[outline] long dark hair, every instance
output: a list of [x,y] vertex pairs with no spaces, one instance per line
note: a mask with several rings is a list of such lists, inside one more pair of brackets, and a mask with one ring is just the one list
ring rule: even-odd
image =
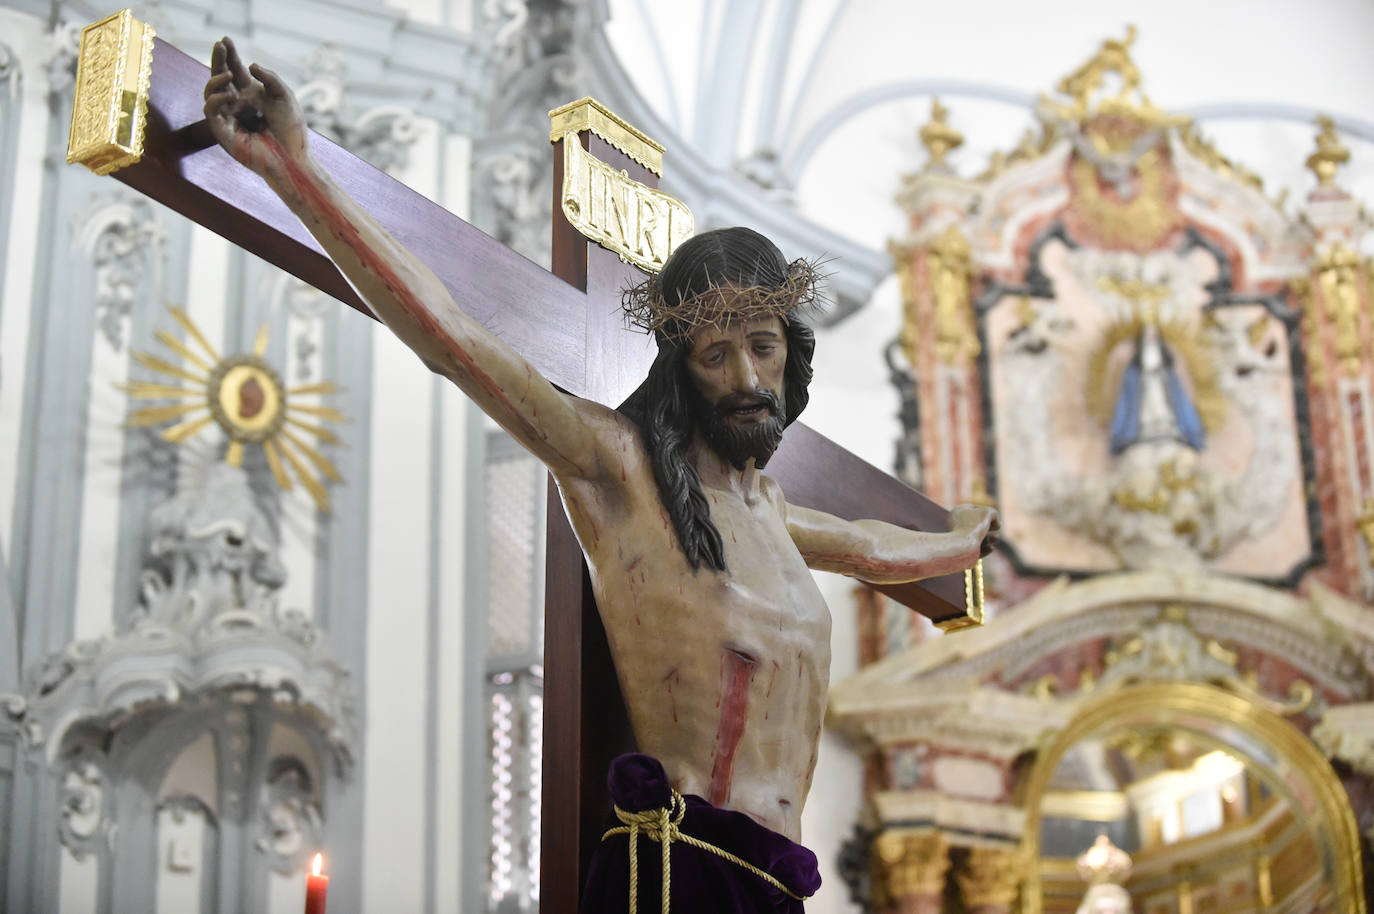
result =
[[[694,569],[726,570],[722,538],[712,520],[698,474],[687,457],[698,412],[694,407],[695,390],[685,368],[691,340],[658,334],[659,352],[644,381],[619,409],[640,427],[662,502],[671,518],[682,550]],[[664,300],[672,305],[717,286],[777,288],[787,282],[789,266],[778,248],[764,236],[745,227],[715,230],[692,237],[674,252],[655,281]],[[793,422],[808,404],[815,340],[813,331],[793,312],[782,318],[788,351],[784,376],[785,424]]]

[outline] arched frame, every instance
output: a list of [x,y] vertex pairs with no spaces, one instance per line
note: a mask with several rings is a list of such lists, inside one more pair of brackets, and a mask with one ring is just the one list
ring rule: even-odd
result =
[[1334,887],[1336,909],[1351,914],[1367,914],[1357,824],[1343,788],[1327,760],[1303,733],[1274,713],[1240,696],[1215,686],[1194,682],[1131,684],[1087,704],[1038,756],[1026,783],[1023,845],[1031,862],[1022,890],[1022,914],[1042,914],[1043,900],[1039,868],[1042,798],[1063,755],[1080,740],[1110,730],[1135,726],[1170,726],[1244,758],[1269,786],[1286,797],[1315,827],[1318,850],[1326,881]]

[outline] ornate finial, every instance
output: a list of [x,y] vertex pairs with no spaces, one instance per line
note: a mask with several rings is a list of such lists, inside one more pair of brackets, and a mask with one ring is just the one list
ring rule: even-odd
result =
[[1321,187],[1333,187],[1336,169],[1350,159],[1350,150],[1342,145],[1336,133],[1336,125],[1332,118],[1322,114],[1315,121],[1320,130],[1316,138],[1317,150],[1307,158],[1306,164],[1316,176]]
[[1115,846],[1104,832],[1100,834],[1092,846],[1077,858],[1077,869],[1080,877],[1091,886],[1105,884],[1122,885],[1130,875],[1132,867],[1130,857],[1123,851]]
[[963,144],[965,137],[947,123],[949,111],[937,98],[932,98],[931,120],[920,129],[918,136],[930,155],[926,166],[927,170],[934,168],[945,167],[944,158],[949,152]]
[[1089,109],[1089,96],[1103,86],[1105,73],[1116,72],[1121,77],[1121,90],[1116,98],[1124,100],[1129,92],[1139,89],[1140,73],[1131,58],[1129,50],[1137,35],[1135,26],[1128,24],[1125,39],[1104,39],[1097,54],[1061,80],[1056,87],[1058,91],[1072,98],[1081,114],[1085,114]]

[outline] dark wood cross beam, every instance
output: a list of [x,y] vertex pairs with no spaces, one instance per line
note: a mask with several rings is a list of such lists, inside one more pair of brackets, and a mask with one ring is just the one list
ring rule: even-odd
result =
[[[432,268],[462,308],[502,337],[563,391],[607,403],[621,402],[643,377],[652,356],[644,337],[627,332],[618,311],[619,289],[637,280],[638,272],[580,235],[565,221],[558,201],[563,157],[555,147],[554,272],[550,273],[316,133],[310,147],[321,165],[396,238]],[[607,810],[603,784],[608,759],[629,740],[624,711],[581,554],[556,499],[552,499],[547,550],[546,661],[541,908],[546,911],[574,912],[583,872]],[[208,68],[161,40],[155,40],[143,160],[113,173],[119,180],[365,314],[371,314],[310,235],[261,179],[235,162],[213,142],[201,111]],[[924,530],[947,530],[947,511],[808,428],[796,422],[767,468],[791,501],[851,519],[874,518]],[[966,616],[964,576],[954,575],[880,590],[938,623],[959,620]],[[579,140],[592,154],[651,187],[658,183],[652,174],[596,136],[584,131]]]

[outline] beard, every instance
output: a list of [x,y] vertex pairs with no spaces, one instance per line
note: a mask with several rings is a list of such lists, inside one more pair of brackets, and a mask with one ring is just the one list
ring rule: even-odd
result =
[[[751,458],[759,469],[763,469],[780,443],[786,424],[786,408],[778,396],[767,389],[758,389],[752,392],[728,394],[713,404],[707,404],[698,396],[698,424],[707,443],[715,452],[738,470],[744,470]],[[766,416],[760,421],[746,422],[738,425],[731,421],[740,411],[763,406]]]

